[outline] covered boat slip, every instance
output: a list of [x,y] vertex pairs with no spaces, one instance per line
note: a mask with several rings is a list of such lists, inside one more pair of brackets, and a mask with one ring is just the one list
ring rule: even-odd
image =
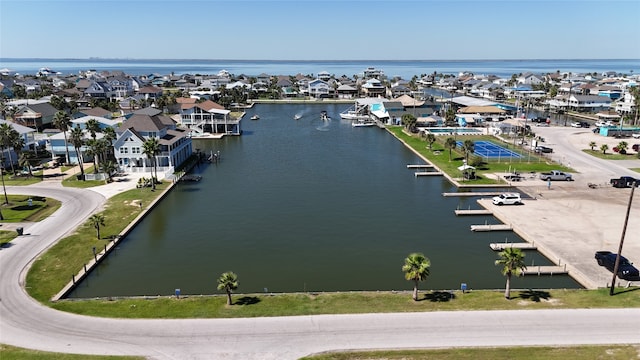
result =
[[340,113],[341,119],[348,120],[369,120],[369,116],[371,109],[371,105],[378,104],[382,104],[383,101],[387,101],[386,99],[376,98],[360,98],[356,99],[354,105],[348,109]]

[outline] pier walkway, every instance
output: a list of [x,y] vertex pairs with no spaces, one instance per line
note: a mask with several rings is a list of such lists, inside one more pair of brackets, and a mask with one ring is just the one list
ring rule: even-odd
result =
[[482,225],[471,225],[470,227],[471,231],[478,232],[499,231],[509,231],[513,230],[512,226],[508,224],[486,224]]
[[461,216],[466,215],[492,215],[493,213],[492,211],[484,209],[469,209],[465,210],[461,209],[456,209],[455,211],[455,215]]

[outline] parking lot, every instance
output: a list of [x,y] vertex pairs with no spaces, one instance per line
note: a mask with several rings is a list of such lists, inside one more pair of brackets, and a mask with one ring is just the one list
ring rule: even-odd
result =
[[[478,201],[485,207],[492,210],[498,219],[513,226],[515,232],[527,240],[535,242],[540,252],[556,263],[566,264],[571,275],[587,288],[604,287],[611,283],[612,273],[598,265],[594,257],[596,251],[605,250],[617,252],[623,230],[631,192],[631,188],[614,188],[608,183],[611,178],[626,175],[640,177],[640,173],[634,172],[631,168],[640,168],[640,160],[634,157],[630,160],[612,161],[595,158],[581,151],[588,148],[591,141],[601,144],[605,143],[611,148],[622,139],[607,138],[594,134],[588,129],[550,127],[537,129],[537,133],[547,139],[547,145],[555,149],[551,157],[556,161],[574,169],[574,181],[554,181],[549,189],[548,183],[532,176],[526,176],[520,181],[512,183],[523,193],[531,197],[523,196],[524,206],[495,206],[489,198]],[[640,266],[640,189],[635,189],[622,254]],[[594,188],[587,185],[596,184]],[[632,139],[624,139],[631,143]]]

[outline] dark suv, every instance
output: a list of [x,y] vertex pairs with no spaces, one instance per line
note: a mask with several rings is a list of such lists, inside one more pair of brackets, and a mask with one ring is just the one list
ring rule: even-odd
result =
[[[640,274],[639,270],[632,265],[624,256],[620,256],[619,266],[617,275],[620,279],[632,281],[633,280],[635,281],[640,280]],[[609,251],[597,251],[595,254],[595,258],[597,261],[598,265],[603,266],[609,270],[609,271],[613,272],[617,255]]]

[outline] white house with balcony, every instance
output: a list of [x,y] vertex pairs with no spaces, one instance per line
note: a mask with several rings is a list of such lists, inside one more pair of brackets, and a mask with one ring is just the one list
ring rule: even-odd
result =
[[222,106],[212,101],[208,100],[200,103],[195,103],[185,102],[181,104],[180,115],[180,122],[189,129],[192,135],[197,136],[205,134],[218,134],[241,135],[240,119],[235,119],[230,116],[231,111],[226,109]]
[[160,147],[159,153],[155,156],[155,163],[160,177],[166,177],[172,174],[174,170],[192,155],[192,143],[191,138],[187,136],[187,130],[177,128],[175,122],[170,118],[160,114],[151,116],[144,114],[134,114],[117,130],[118,136],[114,143],[114,154],[119,168],[126,172],[151,172],[153,165],[152,161],[144,152],[144,143],[147,139],[154,138],[158,139]]

